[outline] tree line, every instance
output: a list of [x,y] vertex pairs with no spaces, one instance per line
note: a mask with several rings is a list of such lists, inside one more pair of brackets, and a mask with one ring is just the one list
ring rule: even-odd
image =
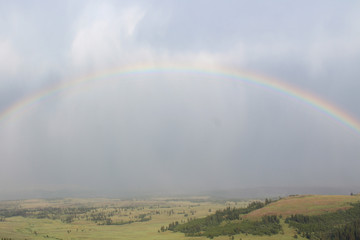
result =
[[360,240],[360,202],[358,203],[352,204],[352,207],[346,210],[339,210],[335,212],[322,214],[320,215],[310,216],[299,214],[292,215],[284,221],[290,225],[288,226],[295,228],[300,235],[309,239],[318,239],[325,240],[329,239],[334,240]]
[[282,229],[278,216],[265,216],[259,221],[244,220],[241,216],[255,210],[263,207],[271,202],[271,200],[266,200],[265,202],[255,201],[251,203],[245,208],[232,208],[228,207],[222,210],[215,211],[215,213],[203,218],[195,219],[188,219],[188,222],[180,225],[179,222],[171,222],[168,227],[162,227],[159,232],[169,230],[176,232],[181,232],[188,236],[205,236],[211,238],[222,235],[228,235],[230,236],[241,233],[246,233],[256,235],[271,235],[279,233]]

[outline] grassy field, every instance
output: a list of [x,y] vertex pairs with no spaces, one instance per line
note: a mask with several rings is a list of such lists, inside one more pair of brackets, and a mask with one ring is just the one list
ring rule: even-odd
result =
[[345,195],[303,195],[299,196],[294,196],[288,197],[272,203],[263,208],[254,211],[246,215],[245,217],[251,219],[258,219],[265,215],[282,215],[283,217],[287,217],[293,214],[315,215],[322,214],[328,212],[333,212],[340,209],[346,209],[350,207],[350,203],[352,203],[360,201],[360,195],[349,196]]
[[[0,224],[0,238],[23,239],[148,239],[185,239],[189,240],[194,239],[198,240],[207,239],[203,237],[185,237],[183,233],[176,233],[169,231],[160,231],[162,226],[166,227],[170,223],[176,221],[185,222],[190,218],[199,218],[213,213],[217,210],[229,207],[245,207],[250,202],[217,202],[203,197],[188,199],[170,199],[162,198],[141,200],[87,199],[59,199],[47,200],[39,199],[16,201],[0,201],[0,210],[18,211],[27,210],[25,216],[18,216],[6,217]],[[360,200],[360,196],[295,196],[279,200],[249,214],[245,217],[252,218],[257,218],[263,215],[272,214],[286,216],[293,213],[300,213],[315,214],[349,207],[349,203]],[[277,235],[269,236],[256,236],[240,234],[234,236],[234,239],[252,240],[259,239],[278,239],[282,240],[293,239],[295,231],[289,228],[282,218],[283,233]],[[106,219],[93,219],[94,216],[109,219],[114,223],[123,225],[106,225]],[[214,239],[221,240],[229,240],[230,236],[221,236]],[[75,216],[71,213],[75,208],[78,212]],[[66,220],[72,215],[71,221]],[[47,212],[46,217],[41,214]]]
[[[34,216],[45,208],[54,208],[67,209],[80,208],[84,207],[89,208],[87,212],[79,215],[69,224],[61,220],[67,216],[49,216],[49,218],[24,217],[20,216],[11,217],[7,217],[4,222],[0,222],[0,238],[25,239],[185,239],[184,234],[167,231],[163,232],[158,232],[162,226],[166,226],[173,221],[185,222],[189,218],[199,218],[219,209],[222,209],[227,206],[235,206],[239,207],[246,206],[248,202],[213,202],[203,198],[185,199],[160,199],[140,200],[121,200],[99,199],[59,199],[49,200],[37,199],[18,201],[6,201],[0,202],[0,209],[29,209],[33,211]],[[88,219],[91,214],[103,213],[112,214],[111,218],[113,222],[123,222],[134,221],[133,223],[120,225],[100,225],[101,221],[96,222]],[[141,215],[151,216],[151,220],[143,222],[136,222]]]

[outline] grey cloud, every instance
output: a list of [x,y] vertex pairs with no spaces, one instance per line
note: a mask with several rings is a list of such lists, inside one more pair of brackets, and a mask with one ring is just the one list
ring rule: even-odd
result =
[[[121,192],[159,190],[167,192],[209,190],[264,186],[351,186],[359,183],[359,135],[305,104],[277,93],[223,77],[173,71],[166,73],[147,73],[105,78],[87,82],[53,94],[25,108],[0,124],[1,188],[6,189],[76,189]],[[5,110],[13,103],[50,86],[108,69],[147,64],[156,67],[164,64],[204,68],[249,70],[291,84],[329,100],[356,117],[360,117],[358,89],[360,50],[357,43],[359,38],[358,4],[354,2],[340,3],[336,2],[280,1],[269,3],[254,1],[197,2],[161,1],[124,1],[56,2],[51,4],[39,2],[24,5],[14,2],[1,3],[0,42],[7,40],[6,50],[20,59],[15,72],[0,71],[0,109]]]

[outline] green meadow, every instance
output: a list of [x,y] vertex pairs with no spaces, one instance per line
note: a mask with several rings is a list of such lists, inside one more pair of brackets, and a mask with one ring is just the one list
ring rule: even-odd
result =
[[[0,201],[0,239],[135,239],[172,239],[195,240],[209,239],[203,236],[195,237],[186,237],[184,233],[166,230],[170,223],[175,222],[181,224],[213,214],[218,210],[222,210],[226,208],[244,208],[252,201],[217,201],[204,197],[182,199],[158,198],[141,200],[137,199],[124,200],[108,199],[38,199],[15,201]],[[245,240],[266,239],[293,239],[297,231],[285,223],[285,217],[291,213],[302,213],[319,214],[323,212],[331,212],[341,209],[348,209],[351,203],[360,200],[360,196],[292,196],[273,202],[260,209],[253,211],[243,216],[244,219],[255,219],[261,216],[271,215],[284,216],[279,220],[283,230],[278,234],[259,236],[248,234],[238,234],[213,237],[218,240],[241,239]],[[304,239],[299,235],[296,239]]]
[[[25,216],[19,216],[7,217],[0,222],[0,238],[23,239],[186,239],[182,233],[174,233],[170,231],[159,232],[162,226],[166,226],[171,222],[175,221],[184,222],[191,218],[199,218],[219,209],[229,206],[243,206],[247,204],[246,202],[215,202],[209,201],[205,198],[184,199],[168,199],[156,198],[158,199],[141,200],[83,199],[60,199],[48,200],[38,199],[18,201],[6,201],[0,202],[0,209],[12,211],[16,213],[16,211],[26,210]],[[108,225],[106,221],[110,218],[112,223]],[[73,212],[78,212],[76,216],[72,216]]]

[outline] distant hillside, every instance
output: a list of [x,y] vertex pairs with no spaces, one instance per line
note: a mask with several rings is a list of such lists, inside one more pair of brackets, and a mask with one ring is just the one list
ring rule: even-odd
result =
[[[229,198],[238,199],[261,199],[270,198],[285,197],[291,195],[348,195],[352,192],[355,193],[360,192],[360,186],[344,187],[302,187],[290,186],[288,187],[261,187],[245,188],[211,191],[204,192],[203,195],[207,195],[215,198],[222,199],[231,199]],[[199,192],[196,193],[199,194]]]
[[296,194],[303,195],[348,195],[352,192],[356,193],[360,191],[360,186],[344,187],[298,187],[294,186],[282,187],[257,187],[230,189],[212,190],[182,190],[174,189],[152,190],[150,189],[146,191],[129,190],[109,189],[98,190],[84,189],[77,187],[69,186],[65,186],[61,188],[28,189],[16,190],[1,190],[0,200],[11,200],[34,199],[73,198],[118,198],[122,199],[133,198],[169,197],[179,198],[197,196],[208,196],[217,200],[227,200],[231,199],[242,200],[248,200],[283,197]]
[[334,212],[341,209],[344,210],[350,208],[352,203],[360,201],[360,195],[356,195],[352,196],[348,195],[301,195],[297,196],[292,196],[281,199],[266,206],[260,209],[258,209],[244,216],[245,218],[254,219],[259,219],[263,216],[272,215],[280,215],[284,217],[287,217],[293,214],[315,215],[330,212]]
[[169,230],[183,233],[187,236],[204,236],[211,239],[222,236],[228,236],[235,240],[235,234],[239,238],[248,239],[248,235],[259,236],[276,237],[276,239],[304,239],[317,240],[321,239],[325,240],[329,239],[334,240],[350,240],[348,239],[360,240],[360,195],[293,195],[274,202],[268,199],[264,202],[256,201],[250,203],[247,207],[237,208],[228,207],[223,210],[218,210],[214,213],[202,218],[191,218],[184,222],[172,222],[165,228],[163,227],[161,231]]

